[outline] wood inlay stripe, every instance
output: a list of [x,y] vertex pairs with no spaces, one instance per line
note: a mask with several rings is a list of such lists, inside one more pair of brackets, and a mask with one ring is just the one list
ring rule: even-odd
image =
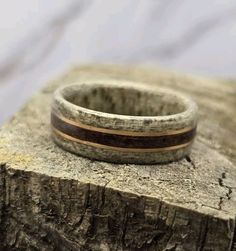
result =
[[67,123],[67,124],[74,125],[81,128],[87,129],[93,131],[101,132],[109,134],[113,134],[131,136],[144,136],[142,137],[151,136],[160,136],[171,135],[186,132],[190,131],[190,130],[194,128],[190,127],[188,127],[181,129],[174,130],[162,132],[139,132],[135,131],[119,130],[104,128],[100,128],[93,126],[84,124],[78,121],[74,121],[58,115],[57,114],[56,112],[52,112],[52,113],[63,121]]
[[141,152],[139,153],[157,152],[170,151],[180,149],[186,147],[192,143],[192,141],[191,141],[187,143],[176,146],[161,148],[149,148],[151,149],[145,148],[124,148],[109,146],[96,143],[92,142],[85,141],[78,139],[74,138],[59,131],[55,128],[52,125],[52,130],[55,134],[59,135],[63,138],[70,141],[84,144],[86,145],[104,149],[108,150],[112,150],[124,152]]
[[135,149],[140,149],[142,152],[144,149],[154,151],[168,149],[172,148],[177,149],[185,146],[191,143],[194,137],[196,132],[196,128],[191,128],[190,130],[173,134],[153,136],[138,136],[130,135],[112,134],[99,131],[100,127],[96,131],[82,127],[69,123],[54,113],[52,113],[51,118],[51,122],[55,132],[56,132],[65,138],[85,144],[91,144],[95,145],[111,147],[124,150],[131,149],[132,152]]

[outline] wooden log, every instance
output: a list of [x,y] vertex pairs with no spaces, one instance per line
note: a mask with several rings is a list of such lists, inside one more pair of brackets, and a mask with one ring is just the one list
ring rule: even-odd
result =
[[[134,250],[179,250],[197,250],[236,251],[236,229],[235,225],[236,203],[236,84],[231,81],[216,80],[182,75],[180,74],[136,67],[108,66],[85,66],[73,69],[59,79],[51,83],[34,97],[7,123],[3,126],[0,133],[0,250]],[[76,156],[61,149],[53,143],[50,137],[50,105],[52,92],[59,86],[77,81],[90,79],[123,79],[146,82],[154,87],[164,86],[189,94],[196,100],[200,108],[200,118],[197,138],[191,155],[181,161],[164,165],[120,165],[96,161]]]

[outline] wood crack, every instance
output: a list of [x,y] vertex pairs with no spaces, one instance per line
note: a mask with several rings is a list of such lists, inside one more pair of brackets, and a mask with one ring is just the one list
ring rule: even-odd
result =
[[196,169],[196,166],[194,162],[188,154],[185,158],[187,162],[189,162],[193,168],[194,169]]
[[230,186],[226,185],[225,185],[224,181],[226,178],[226,173],[224,172],[223,171],[220,178],[218,178],[218,182],[220,186],[225,188],[227,189],[227,193],[226,191],[224,198],[223,196],[220,197],[218,205],[218,209],[221,210],[222,210],[222,207],[225,199],[226,199],[230,200],[232,196],[232,188]]
[[101,205],[99,211],[101,215],[105,202],[105,194],[107,185],[110,183],[110,179],[109,182],[108,180],[102,188],[101,201]]
[[203,251],[205,246],[207,236],[209,221],[209,219],[207,215],[205,219],[204,217],[202,220],[200,234],[201,238],[199,248],[198,250],[201,251]]
[[128,213],[127,204],[124,211],[123,229],[121,241],[122,241],[122,250],[125,250],[125,245],[126,247],[125,242],[125,238],[127,229],[128,221]]
[[85,197],[84,206],[84,208],[82,213],[80,219],[75,225],[76,228],[80,227],[80,226],[83,222],[84,218],[88,208],[89,208],[90,198],[90,183],[87,184],[87,189]]

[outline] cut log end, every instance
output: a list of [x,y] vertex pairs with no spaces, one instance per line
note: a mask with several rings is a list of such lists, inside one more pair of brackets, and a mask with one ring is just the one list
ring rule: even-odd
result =
[[[158,250],[236,250],[235,229],[236,201],[235,191],[236,177],[236,145],[234,108],[235,100],[229,93],[236,93],[236,85],[213,80],[185,76],[146,69],[114,67],[83,67],[74,70],[52,83],[38,94],[9,122],[2,127],[0,135],[0,250]],[[190,94],[198,102],[200,109],[200,118],[197,137],[192,154],[178,162],[162,165],[120,165],[96,161],[76,156],[61,149],[52,142],[50,135],[50,105],[52,92],[59,86],[80,80],[123,78],[130,80],[145,82],[154,87],[160,85]],[[219,98],[225,101],[219,104]]]

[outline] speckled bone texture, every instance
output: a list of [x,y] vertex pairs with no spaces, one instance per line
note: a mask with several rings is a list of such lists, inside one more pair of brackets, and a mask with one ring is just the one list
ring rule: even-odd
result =
[[91,82],[79,82],[64,86],[58,89],[53,95],[52,108],[52,135],[55,142],[64,149],[79,155],[100,160],[117,163],[130,163],[145,164],[164,163],[178,160],[189,154],[191,150],[197,122],[197,106],[192,99],[172,90],[166,89],[154,89],[142,83],[112,80],[106,81],[99,80]]

